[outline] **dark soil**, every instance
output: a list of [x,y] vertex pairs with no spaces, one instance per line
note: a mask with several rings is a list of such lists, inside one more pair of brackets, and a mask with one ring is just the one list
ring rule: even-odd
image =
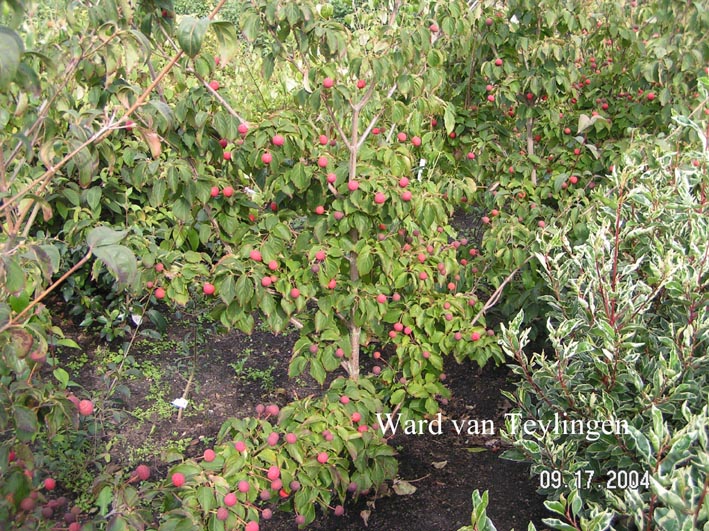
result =
[[[452,396],[442,409],[443,429],[441,435],[398,435],[390,441],[399,453],[399,479],[417,487],[413,494],[401,496],[389,488],[377,498],[348,500],[345,516],[321,515],[308,528],[323,531],[368,529],[387,531],[454,531],[470,522],[471,494],[474,489],[489,490],[490,500],[488,514],[499,530],[524,529],[531,520],[541,529],[541,520],[546,513],[526,465],[500,459],[501,444],[496,435],[470,436],[456,433],[451,419],[490,419],[497,429],[504,424],[504,414],[510,406],[499,391],[513,388],[506,367],[480,369],[470,363],[458,365],[450,359],[446,371]],[[114,462],[135,467],[135,448],[154,448],[152,460],[141,456],[160,476],[167,470],[164,451],[181,439],[187,456],[196,456],[213,443],[221,425],[228,417],[252,416],[258,403],[276,403],[282,406],[292,399],[322,392],[321,386],[308,378],[288,379],[287,371],[294,335],[275,336],[257,329],[250,337],[237,331],[209,336],[197,350],[197,367],[189,395],[190,405],[178,423],[176,411],[164,406],[183,394],[194,358],[191,351],[179,352],[175,345],[186,338],[189,345],[194,327],[184,320],[171,323],[168,336],[172,343],[165,341],[156,344],[173,347],[171,352],[158,352],[147,341],[134,347],[132,364],[137,367],[150,361],[163,384],[162,408],[140,421],[129,415],[117,430],[105,434],[116,441],[112,450]],[[105,384],[100,377],[101,350],[95,348],[98,343],[74,329],[74,336],[89,355],[89,362],[72,378],[83,386],[87,395],[95,396]],[[125,378],[123,382],[131,392],[126,402],[117,408],[129,413],[138,408],[148,412],[155,401],[151,378]],[[297,530],[292,514],[277,512],[271,521],[261,523],[265,531]],[[231,365],[244,359],[239,377]],[[66,352],[62,361],[71,361],[72,354]],[[71,326],[65,322],[61,327],[67,331]],[[270,373],[272,379],[258,377]]]

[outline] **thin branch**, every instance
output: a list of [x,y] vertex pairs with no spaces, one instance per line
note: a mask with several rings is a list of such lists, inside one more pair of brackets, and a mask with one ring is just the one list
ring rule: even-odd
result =
[[342,128],[340,124],[337,120],[331,107],[326,100],[325,106],[330,116],[341,139],[348,149],[348,150],[352,151],[353,147],[350,143],[348,138]]
[[525,265],[531,260],[532,256],[530,255],[515,269],[510,273],[488,299],[483,307],[471,321],[471,325],[473,325],[491,308],[497,303],[505,287],[521,269]]
[[[385,110],[383,109],[373,117],[368,126],[360,138],[357,144],[357,150],[361,147],[375,125]],[[389,99],[397,89],[397,84],[395,83],[390,89],[387,94],[386,99]]]

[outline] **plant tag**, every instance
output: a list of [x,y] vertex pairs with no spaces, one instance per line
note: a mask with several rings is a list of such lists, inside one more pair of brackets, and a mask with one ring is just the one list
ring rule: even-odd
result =
[[186,408],[188,404],[188,400],[187,400],[183,398],[176,398],[171,404],[180,409],[184,409]]

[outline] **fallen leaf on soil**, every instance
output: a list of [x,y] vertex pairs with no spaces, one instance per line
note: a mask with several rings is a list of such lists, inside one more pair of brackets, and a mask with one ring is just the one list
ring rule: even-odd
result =
[[442,461],[438,462],[432,462],[432,466],[437,469],[441,469],[445,467],[447,465],[447,461]]
[[467,451],[471,453],[478,453],[486,451],[486,448],[482,447],[469,447],[471,448],[466,448]]
[[368,527],[368,520],[371,514],[371,511],[367,510],[363,510],[359,513],[363,521],[365,527]]
[[393,484],[393,489],[399,496],[409,495],[413,494],[417,489],[415,486],[408,482],[403,480],[395,480]]

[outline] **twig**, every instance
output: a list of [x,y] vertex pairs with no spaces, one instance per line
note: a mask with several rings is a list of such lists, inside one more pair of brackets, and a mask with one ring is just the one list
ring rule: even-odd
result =
[[498,301],[505,287],[521,269],[526,264],[531,260],[532,256],[530,255],[525,259],[523,263],[513,270],[487,300],[484,306],[472,320],[470,325],[473,325],[484,315],[486,311],[493,307]]

